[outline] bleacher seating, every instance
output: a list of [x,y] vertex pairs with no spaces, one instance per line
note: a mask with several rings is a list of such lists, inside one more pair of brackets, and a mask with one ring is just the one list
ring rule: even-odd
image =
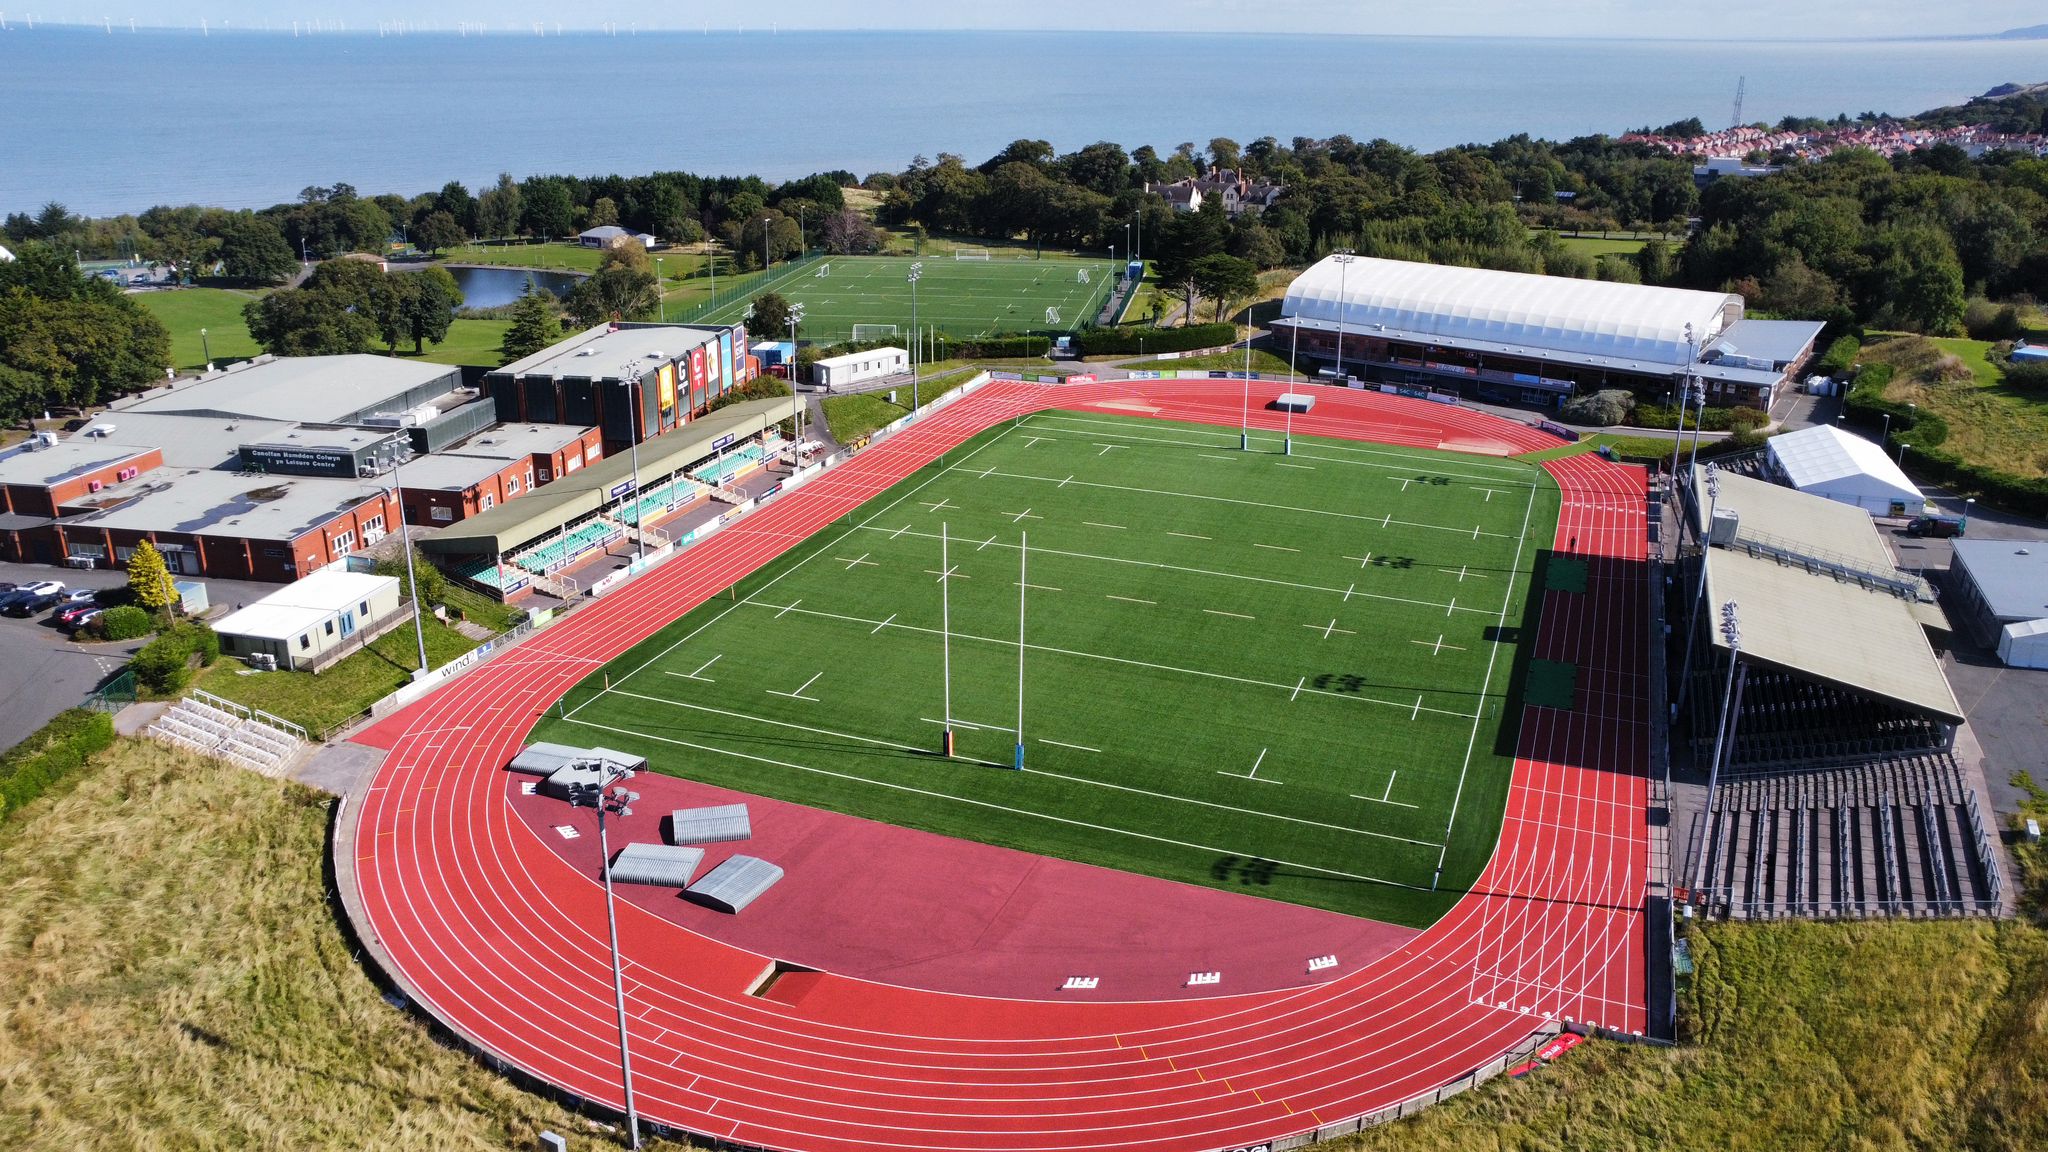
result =
[[494,589],[503,590],[502,574],[498,565],[490,559],[477,559],[453,566],[453,574],[460,578]]
[[546,575],[566,566],[581,555],[622,537],[624,533],[620,525],[598,518],[563,534],[559,534],[511,558],[511,562],[521,568],[540,575]]
[[267,776],[281,777],[302,748],[302,743],[295,735],[252,718],[240,716],[187,697],[179,701],[152,724],[147,733],[160,741],[243,766]]
[[706,484],[723,484],[738,474],[754,468],[764,459],[765,453],[761,443],[748,443],[733,451],[726,453],[722,459],[715,459],[693,470],[690,475]]
[[658,515],[691,502],[702,495],[703,486],[687,477],[680,477],[649,489],[633,505],[621,505],[611,513],[615,518],[626,525],[638,527],[641,515]]

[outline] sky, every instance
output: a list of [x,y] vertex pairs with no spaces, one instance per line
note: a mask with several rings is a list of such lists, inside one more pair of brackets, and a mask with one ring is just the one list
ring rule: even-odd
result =
[[12,25],[23,21],[160,25],[288,28],[293,20],[365,32],[392,21],[448,29],[464,23],[529,34],[534,21],[586,28],[614,22],[623,34],[633,29],[766,29],[771,19],[782,28],[854,28],[1237,31],[1312,33],[1742,39],[1927,36],[1992,33],[2048,20],[2040,0],[1952,0],[1938,4],[1907,0],[1724,0],[1708,5],[1689,0],[1333,0],[1034,0],[781,0],[766,6],[752,0],[582,0],[569,15],[560,0],[321,0],[292,6],[261,0],[22,0],[0,0],[0,17]]

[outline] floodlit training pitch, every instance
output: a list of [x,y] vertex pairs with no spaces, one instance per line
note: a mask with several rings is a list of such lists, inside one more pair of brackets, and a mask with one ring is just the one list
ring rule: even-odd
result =
[[[912,328],[912,290],[907,278],[913,263],[923,264],[917,287],[916,323],[955,340],[1005,333],[1072,332],[1094,321],[1115,282],[1116,266],[1107,261],[1058,256],[1031,259],[1000,252],[988,261],[957,261],[951,255],[922,258],[833,256],[806,263],[760,282],[748,296],[773,291],[805,309],[800,333],[807,341],[849,339],[856,324],[896,324],[896,343],[908,342]],[[750,300],[743,297],[696,318],[694,323],[727,324],[743,322]],[[786,334],[762,332],[758,339],[781,339]],[[1049,320],[1047,309],[1057,310],[1058,321]]]
[[[993,429],[962,445],[588,677],[538,727],[533,738],[630,748],[673,775],[969,839],[1418,926],[1439,917],[1480,874],[1498,837],[1512,760],[1510,680],[1532,572],[1558,521],[1557,486],[1539,466],[1508,460],[1296,436],[1292,456],[1263,431],[1244,452],[1234,429],[1053,410]],[[955,755],[939,754],[949,719]]]

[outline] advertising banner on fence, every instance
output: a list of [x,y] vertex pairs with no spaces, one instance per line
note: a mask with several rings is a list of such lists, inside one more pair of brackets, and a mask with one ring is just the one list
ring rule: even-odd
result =
[[1066,383],[1076,385],[1084,385],[1097,383],[1098,377],[1093,374],[1074,374],[1066,377]]

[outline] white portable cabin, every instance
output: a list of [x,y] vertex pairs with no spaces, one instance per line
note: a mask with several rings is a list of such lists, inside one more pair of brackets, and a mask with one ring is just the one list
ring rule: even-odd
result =
[[2005,625],[1998,638],[1997,653],[2000,661],[2008,667],[2039,669],[2048,668],[2048,618]]
[[1803,492],[1858,507],[1876,516],[1918,516],[1927,504],[1924,495],[1878,444],[1829,425],[1819,425],[1776,436],[1767,441],[1771,470],[1789,486]]
[[898,347],[883,347],[817,360],[812,367],[812,383],[829,390],[902,373],[909,371],[908,351]]
[[279,669],[295,669],[320,663],[323,656],[398,613],[401,602],[401,582],[397,577],[339,571],[321,571],[300,579],[227,616],[215,625],[224,655],[244,658],[269,655]]

